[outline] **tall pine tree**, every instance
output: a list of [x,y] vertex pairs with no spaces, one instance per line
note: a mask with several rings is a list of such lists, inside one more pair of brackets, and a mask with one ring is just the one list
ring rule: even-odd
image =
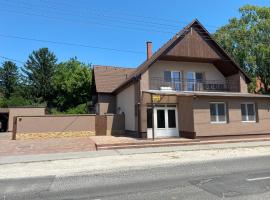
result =
[[52,86],[52,78],[55,71],[57,59],[53,52],[51,52],[46,48],[42,48],[40,49],[31,53],[24,67],[23,71],[26,75],[28,79],[30,85],[32,89],[33,96],[35,96],[38,100],[47,102],[49,106],[52,101],[52,95],[53,91]]
[[17,68],[16,64],[11,61],[5,61],[0,69],[0,88],[5,98],[10,98],[10,97],[15,90],[18,84],[18,77],[19,77]]

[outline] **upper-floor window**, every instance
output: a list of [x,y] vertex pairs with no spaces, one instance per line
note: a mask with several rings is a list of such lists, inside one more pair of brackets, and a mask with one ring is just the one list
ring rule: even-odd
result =
[[216,103],[210,103],[210,110],[211,122],[214,123],[226,123],[227,121],[226,104],[223,102],[218,102]]
[[242,103],[241,106],[242,122],[256,122],[256,118],[255,105],[254,103]]
[[198,89],[196,88],[201,86],[198,84],[202,83],[203,79],[203,73],[199,72],[196,72],[190,71],[188,72],[187,73],[187,90],[190,91],[194,91]]
[[168,84],[168,86],[177,91],[181,91],[182,89],[182,79],[181,72],[179,71],[164,71],[164,82]]

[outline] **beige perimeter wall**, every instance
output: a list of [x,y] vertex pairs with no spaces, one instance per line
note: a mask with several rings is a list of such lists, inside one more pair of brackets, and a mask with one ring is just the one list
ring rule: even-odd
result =
[[15,118],[14,127],[13,138],[15,139],[16,134],[33,133],[39,133],[62,132],[72,132],[89,131],[96,135],[117,135],[125,133],[125,115],[109,114],[104,115],[57,115],[35,116],[19,116]]
[[[270,101],[265,99],[257,98],[258,99],[250,98],[229,98],[199,97],[194,100],[194,124],[196,136],[211,136],[232,135],[255,134],[266,134],[270,133]],[[210,122],[210,114],[209,103],[211,102],[225,102],[229,108],[228,111],[229,122],[224,124],[214,124]],[[257,104],[258,110],[258,122],[254,123],[255,122],[242,122],[241,117],[241,111],[240,106],[241,102],[253,102]]]
[[95,131],[95,115],[91,115],[63,116],[52,116],[49,115],[45,116],[27,116],[17,117],[16,124],[17,125],[16,130],[17,133],[31,133],[50,132],[54,132],[75,131]]
[[8,130],[9,131],[13,131],[13,127],[14,119],[15,116],[30,116],[45,115],[45,109],[44,107],[42,108],[8,108],[9,113]]

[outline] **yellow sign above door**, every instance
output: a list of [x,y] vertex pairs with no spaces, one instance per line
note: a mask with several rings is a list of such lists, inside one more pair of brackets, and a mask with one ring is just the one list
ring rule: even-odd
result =
[[156,103],[160,101],[161,100],[161,96],[156,94],[154,94],[153,96],[152,94],[152,99],[154,103]]

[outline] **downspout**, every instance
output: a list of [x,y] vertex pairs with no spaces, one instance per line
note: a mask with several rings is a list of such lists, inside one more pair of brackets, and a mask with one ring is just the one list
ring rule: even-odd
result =
[[151,92],[151,100],[152,114],[152,139],[153,141],[155,136],[154,127],[154,106],[153,99],[153,95]]
[[141,91],[140,78],[138,78],[138,86],[137,90],[138,88],[137,95],[138,95],[137,100],[138,100],[137,105],[137,127],[138,125],[137,130],[138,128],[137,132],[137,136],[141,138],[142,138],[141,129]]

